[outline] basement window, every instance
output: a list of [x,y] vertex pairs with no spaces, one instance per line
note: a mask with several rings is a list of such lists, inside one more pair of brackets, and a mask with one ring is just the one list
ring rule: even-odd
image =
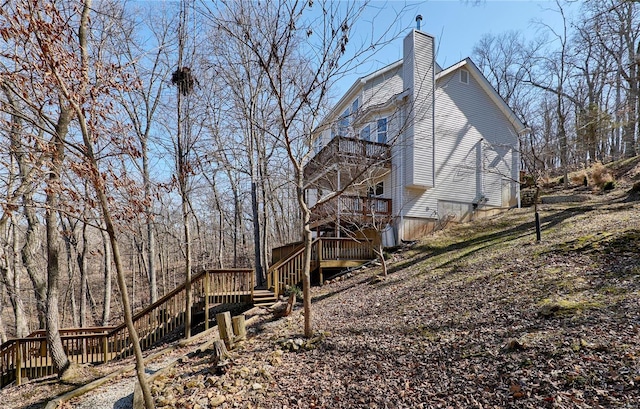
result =
[[463,70],[460,71],[460,82],[467,84],[469,83],[469,73],[468,71],[463,69]]

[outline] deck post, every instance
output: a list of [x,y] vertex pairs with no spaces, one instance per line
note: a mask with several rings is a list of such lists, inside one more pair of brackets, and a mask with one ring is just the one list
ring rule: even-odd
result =
[[318,264],[319,276],[320,286],[322,286],[324,281],[323,276],[323,270],[322,266],[323,256],[323,249],[322,240],[321,238],[318,242],[317,253],[316,255]]
[[255,271],[252,271],[251,273],[250,284],[250,303],[253,304],[254,296],[254,290],[256,281],[254,280],[256,279],[255,275]]
[[16,343],[16,385],[21,385],[21,377],[22,357],[20,341],[21,340],[17,340]]
[[108,362],[108,333],[105,333],[102,338],[103,358],[103,362],[106,363]]
[[205,330],[209,330],[209,302],[210,280],[209,273],[210,272],[206,271],[204,277],[204,286],[205,308]]

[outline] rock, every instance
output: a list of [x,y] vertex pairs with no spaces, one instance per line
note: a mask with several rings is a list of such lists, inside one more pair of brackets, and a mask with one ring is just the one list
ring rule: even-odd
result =
[[201,387],[202,385],[197,378],[195,379],[191,378],[193,379],[188,380],[185,385],[188,388],[192,388]]
[[549,318],[555,315],[555,313],[559,311],[561,307],[557,304],[553,303],[551,304],[547,304],[541,307],[539,313],[542,317]]
[[513,352],[523,350],[525,349],[524,345],[517,340],[516,339],[512,339],[507,342],[507,344],[502,349],[506,352]]
[[262,390],[263,388],[263,386],[262,385],[258,383],[254,383],[253,385],[252,383],[252,389],[255,390]]
[[226,397],[223,395],[218,395],[209,399],[209,405],[212,407],[217,407],[221,405],[225,402],[226,402]]
[[376,274],[369,282],[369,284],[376,284],[384,281],[384,277],[377,275]]

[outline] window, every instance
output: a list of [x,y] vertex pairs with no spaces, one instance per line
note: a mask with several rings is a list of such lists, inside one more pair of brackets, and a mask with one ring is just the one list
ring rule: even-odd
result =
[[351,109],[351,113],[354,114],[356,113],[359,107],[359,100],[357,97],[352,104]]
[[318,135],[314,142],[314,150],[316,154],[322,149],[323,145],[322,134]]
[[384,186],[383,182],[379,182],[374,186],[370,186],[368,189],[368,196],[382,196],[384,193]]
[[387,118],[382,118],[377,120],[377,142],[382,143],[387,143]]
[[468,84],[469,82],[469,73],[468,71],[463,69],[463,70],[460,71],[460,81],[463,83]]
[[367,127],[362,128],[362,129],[360,132],[360,137],[362,140],[369,141],[371,140],[371,129],[370,125],[365,126]]
[[350,120],[349,116],[350,114],[350,110],[346,109],[340,117],[338,124],[338,135],[341,136],[346,136],[349,125]]

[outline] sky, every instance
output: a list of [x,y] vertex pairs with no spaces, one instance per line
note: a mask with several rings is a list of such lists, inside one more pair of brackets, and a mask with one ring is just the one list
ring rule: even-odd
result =
[[[555,1],[512,0],[486,0],[478,2],[459,0],[434,0],[412,1],[390,0],[388,1],[373,1],[354,30],[355,34],[360,30],[370,34],[372,25],[376,27],[389,26],[398,14],[398,20],[394,26],[394,31],[400,33],[399,37],[374,55],[353,74],[336,84],[339,93],[345,92],[359,77],[400,59],[402,55],[402,39],[409,29],[416,27],[415,18],[419,13],[422,17],[421,30],[436,37],[436,60],[444,69],[471,55],[474,46],[485,32],[497,35],[508,31],[519,30],[528,38],[534,38],[543,32],[542,23],[557,29],[562,29],[562,18],[556,10]],[[575,13],[578,7],[574,6],[567,10],[567,14]]]

